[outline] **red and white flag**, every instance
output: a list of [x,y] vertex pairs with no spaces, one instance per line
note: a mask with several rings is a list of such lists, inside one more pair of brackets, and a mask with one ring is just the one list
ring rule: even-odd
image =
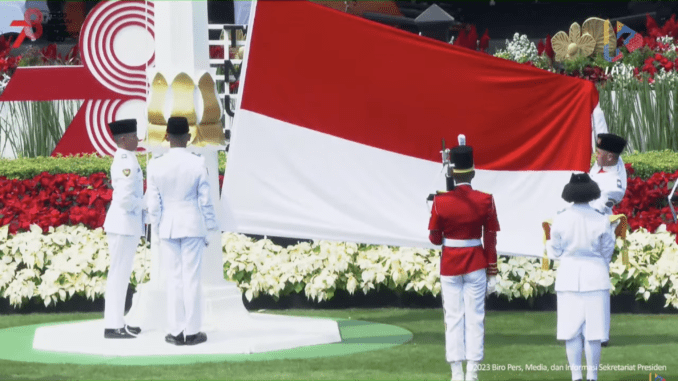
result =
[[255,4],[241,82],[241,98],[234,123],[223,190],[224,205],[230,218],[228,230],[247,233],[429,248],[427,228],[430,212],[426,199],[429,194],[446,187],[440,159],[441,139],[454,146],[460,133],[474,149],[476,172],[473,188],[494,194],[501,230],[498,236],[498,253],[513,255],[540,255],[543,251],[541,223],[565,206],[560,194],[573,171],[588,171],[592,150],[592,118],[595,109],[599,119],[598,94],[593,84],[440,42],[304,1],[260,1]]

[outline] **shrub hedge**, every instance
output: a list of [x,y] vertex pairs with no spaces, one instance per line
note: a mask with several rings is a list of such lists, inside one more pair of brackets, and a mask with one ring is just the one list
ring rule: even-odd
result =
[[[94,154],[81,156],[25,158],[13,159],[0,159],[0,175],[10,179],[30,179],[43,172],[48,172],[52,174],[63,173],[75,173],[85,177],[98,172],[109,173],[112,157],[104,157]],[[624,162],[633,164],[635,175],[643,179],[647,179],[655,173],[660,172],[674,173],[678,168],[678,153],[668,150],[655,151],[622,155]],[[219,151],[219,173],[224,174],[226,163],[226,155],[225,151]],[[138,155],[139,163],[145,173],[146,167],[146,155]]]
[[[112,157],[102,157],[97,154],[90,155],[59,157],[45,157],[29,158],[7,159],[0,159],[0,175],[10,179],[31,179],[43,172],[47,172],[51,174],[68,173],[72,173],[87,177],[95,173],[103,172],[109,173],[112,161]],[[219,151],[219,173],[223,175],[225,170],[226,160],[226,155],[224,151]],[[138,155],[139,163],[145,174],[147,158],[146,155]]]
[[621,155],[625,163],[631,163],[635,172],[634,175],[643,179],[646,179],[650,177],[655,173],[663,172],[668,173],[674,173],[678,168],[678,153],[670,150],[666,150],[662,151],[651,151],[643,153],[636,153],[628,155]]

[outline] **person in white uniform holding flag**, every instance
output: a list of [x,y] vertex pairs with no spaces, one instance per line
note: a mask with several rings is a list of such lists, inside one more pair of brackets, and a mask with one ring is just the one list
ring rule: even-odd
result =
[[[609,216],[613,214],[612,208],[621,202],[625,194],[627,186],[627,175],[624,163],[620,156],[626,146],[627,141],[623,138],[614,134],[606,133],[602,133],[597,135],[596,161],[590,171],[590,178],[597,183],[601,191],[601,196],[590,203],[593,208]],[[610,322],[610,309],[608,306],[606,317],[606,324],[609,330]],[[609,345],[609,340],[604,340],[601,346],[605,347]]]
[[557,339],[566,341],[566,352],[572,375],[572,380],[582,380],[582,351],[585,350],[587,375],[587,380],[597,380],[597,370],[600,363],[601,343],[609,338],[609,324],[606,324],[606,318],[609,314],[609,291],[610,287],[609,264],[614,250],[615,240],[614,232],[607,216],[589,205],[589,202],[600,197],[601,190],[588,174],[583,174],[572,174],[570,182],[565,186],[562,194],[563,200],[574,203],[562,211],[554,218],[547,247],[548,254],[551,258],[560,260],[555,286],[557,294]]
[[185,149],[190,138],[188,119],[181,117],[171,117],[168,121],[166,137],[170,144],[169,152],[151,159],[148,168],[148,188],[147,195],[149,216],[152,228],[157,230],[160,241],[160,251],[168,273],[167,279],[168,333],[164,340],[175,345],[195,345],[205,342],[207,338],[206,334],[200,331],[202,322],[201,307],[201,264],[203,250],[207,244],[207,232],[218,229],[215,211],[211,200],[207,169],[204,158]]
[[107,277],[105,296],[104,322],[105,324],[104,337],[108,339],[122,339],[135,338],[142,330],[138,327],[130,327],[125,324],[123,317],[128,286],[133,266],[133,261],[139,242],[140,237],[144,235],[143,210],[143,173],[138,163],[135,152],[138,145],[137,128],[137,122],[133,118],[109,123],[110,131],[118,147],[114,155],[110,173],[113,190],[112,198],[103,227],[107,237],[110,259],[110,265]]
[[597,141],[596,160],[589,172],[591,179],[597,183],[601,191],[601,197],[591,202],[591,206],[600,211],[608,215],[612,215],[612,208],[621,202],[624,196],[627,186],[627,175],[624,163],[620,156],[626,146],[627,142],[624,138],[613,134],[605,133],[597,134]]

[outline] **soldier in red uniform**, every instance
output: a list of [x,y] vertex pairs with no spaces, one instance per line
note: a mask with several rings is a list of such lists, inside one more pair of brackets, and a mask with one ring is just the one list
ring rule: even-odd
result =
[[434,197],[429,226],[431,242],[436,245],[443,245],[440,269],[446,340],[446,359],[451,364],[452,380],[464,380],[462,361],[466,361],[466,381],[477,380],[478,363],[484,359],[484,332],[485,300],[486,294],[494,291],[497,271],[496,232],[500,230],[495,207],[493,196],[473,189],[470,184],[475,174],[473,160],[473,149],[469,146],[461,145],[451,150],[451,160],[454,165],[453,174],[456,186],[453,190]]

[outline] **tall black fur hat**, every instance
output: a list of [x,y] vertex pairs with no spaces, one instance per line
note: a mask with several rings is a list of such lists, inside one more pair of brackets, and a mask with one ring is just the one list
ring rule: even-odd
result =
[[587,173],[576,174],[572,173],[570,182],[565,186],[561,197],[567,202],[582,203],[587,203],[600,197],[601,193],[599,186],[591,179]]
[[597,135],[597,147],[606,151],[614,153],[618,155],[622,153],[627,143],[626,139],[614,134],[606,133],[602,133]]
[[473,171],[474,169],[473,151],[472,147],[464,145],[460,145],[451,149],[451,161],[454,165],[453,169],[453,173],[467,173]]
[[108,125],[110,129],[112,135],[116,135],[130,133],[137,133],[137,123],[136,119],[124,119],[118,121],[110,122]]
[[189,132],[189,127],[187,119],[184,117],[170,117],[168,120],[167,129],[167,133],[175,135],[181,135],[185,134]]

